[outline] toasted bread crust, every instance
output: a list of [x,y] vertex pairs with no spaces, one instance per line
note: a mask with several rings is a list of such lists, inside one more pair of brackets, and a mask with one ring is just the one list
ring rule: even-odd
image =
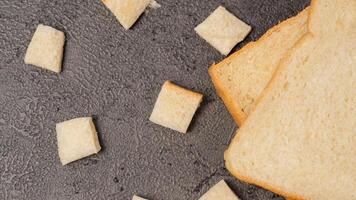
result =
[[[211,78],[217,92],[218,96],[220,96],[222,99],[228,110],[237,124],[240,125],[246,120],[247,116],[242,110],[242,109],[239,105],[235,103],[230,95],[226,94],[227,91],[225,91],[222,82],[220,82],[217,74],[215,70],[215,68],[219,67],[220,63],[218,65],[214,65],[209,68],[209,74]],[[236,55],[234,55],[238,52],[232,55],[238,56]]]
[[163,85],[163,87],[168,88],[172,90],[173,90],[185,93],[187,95],[189,95],[195,98],[202,98],[203,96],[203,95],[197,92],[192,91],[185,88],[179,86],[175,84],[170,81],[165,81]]
[[[307,200],[304,198],[296,194],[288,193],[285,192],[279,188],[274,186],[272,186],[264,182],[256,180],[250,177],[242,175],[241,173],[231,167],[230,166],[228,162],[225,162],[226,167],[231,173],[234,176],[240,180],[250,184],[257,185],[263,188],[273,192],[282,196],[289,200]],[[228,152],[227,150],[225,153],[225,157]]]
[[311,0],[310,10],[309,15],[307,21],[308,30],[310,35],[314,36],[315,35],[312,31],[312,29],[311,24],[312,26],[311,18],[313,14],[315,11],[318,1],[319,0]]
[[247,118],[247,114],[243,110],[242,106],[237,103],[229,93],[229,92],[219,78],[218,69],[223,66],[230,62],[238,57],[246,51],[248,51],[256,45],[262,43],[266,40],[268,40],[271,35],[276,32],[280,31],[284,26],[295,23],[296,20],[299,20],[300,15],[304,15],[307,12],[309,12],[309,6],[297,15],[286,20],[276,25],[267,31],[259,40],[252,42],[248,43],[248,44],[238,51],[234,53],[219,63],[211,66],[208,71],[210,76],[219,96],[221,97],[228,110],[236,122],[240,127]]

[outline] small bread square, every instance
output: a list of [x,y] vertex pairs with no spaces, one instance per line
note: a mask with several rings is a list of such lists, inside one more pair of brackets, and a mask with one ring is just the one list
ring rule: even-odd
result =
[[26,64],[31,64],[60,74],[61,69],[63,54],[63,50],[65,39],[64,33],[51,27],[40,24],[37,28],[27,49],[26,55],[24,60]]
[[202,100],[203,95],[186,89],[178,86],[174,84],[169,81],[166,81],[163,86],[156,102],[152,113],[150,117],[150,121],[168,128],[178,131],[182,133],[186,133],[190,123],[194,115]]
[[239,19],[232,14],[223,7],[219,6],[209,17],[195,28],[196,33],[205,40],[222,54],[224,55],[228,55],[232,49],[236,44],[240,42],[248,35],[252,28],[244,22]]
[[77,160],[99,152],[101,148],[98,138],[96,130],[91,117],[85,117],[81,118],[77,118],[60,123],[56,124],[56,128],[58,144],[58,150],[61,163],[64,165]]
[[239,200],[239,199],[229,187],[224,180],[222,180],[214,186],[199,199],[200,200]]
[[102,1],[107,8],[115,15],[117,19],[126,30],[128,30],[136,21],[149,5],[151,1],[152,0],[102,0]]
[[148,200],[143,198],[142,198],[138,196],[134,195],[132,199],[133,200]]

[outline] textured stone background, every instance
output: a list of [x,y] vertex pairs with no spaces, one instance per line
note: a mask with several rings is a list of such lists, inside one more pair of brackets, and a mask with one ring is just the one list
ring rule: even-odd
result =
[[[215,92],[207,72],[208,67],[214,62],[220,61],[223,57],[194,33],[193,28],[202,21],[219,5],[224,5],[233,13],[253,27],[252,33],[236,49],[250,41],[258,39],[268,28],[303,9],[309,3],[305,0],[157,0],[163,7],[145,13],[131,30],[125,31],[107,9],[97,0],[0,0],[0,199],[52,200],[77,199],[130,199],[134,192],[152,200],[195,200],[221,179],[225,179],[242,200],[255,200],[284,199],[272,193],[234,179],[224,167],[223,153],[237,128]],[[161,127],[147,121],[162,83],[168,79],[186,87],[201,92],[205,95],[205,100],[194,119],[188,134],[184,135]],[[60,163],[57,153],[55,123],[77,117],[94,115],[103,150],[97,155],[86,158],[63,167]],[[40,22],[66,32],[66,42],[62,73],[58,75],[25,65],[23,61],[25,52],[34,31]]]

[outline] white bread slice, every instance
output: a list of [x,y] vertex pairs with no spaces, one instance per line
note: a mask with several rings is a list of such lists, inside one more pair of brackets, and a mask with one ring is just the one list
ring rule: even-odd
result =
[[283,61],[277,70],[272,80],[263,93],[258,105],[237,133],[225,154],[226,166],[233,175],[247,182],[258,185],[285,196],[296,199],[328,200],[345,199],[356,199],[356,75],[356,0],[314,0],[312,4],[310,28],[311,33],[302,38]]
[[227,108],[233,117],[237,124],[241,125],[245,120],[253,107],[257,99],[271,78],[280,60],[288,50],[292,48],[295,44],[307,31],[308,8],[296,16],[286,20],[272,28],[257,41],[250,43],[218,64],[214,65],[208,70],[218,94],[222,99]]

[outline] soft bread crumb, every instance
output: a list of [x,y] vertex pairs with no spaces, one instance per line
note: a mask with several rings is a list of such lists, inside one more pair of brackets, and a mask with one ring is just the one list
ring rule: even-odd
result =
[[182,133],[186,133],[190,123],[194,115],[202,100],[203,95],[188,90],[178,86],[174,84],[169,81],[166,81],[163,86],[155,104],[153,111],[150,117],[150,121],[168,128],[178,131]]
[[24,60],[26,64],[31,64],[41,68],[49,70],[60,74],[61,69],[63,53],[63,48],[65,40],[65,36],[64,33],[51,27],[39,24],[37,28],[27,49],[26,55]]
[[200,200],[239,200],[239,199],[233,192],[229,187],[224,180],[222,180],[214,186],[199,199]]
[[196,33],[205,40],[222,54],[224,55],[228,55],[235,45],[240,42],[248,35],[252,28],[244,22],[239,19],[232,14],[223,7],[219,6],[209,17],[195,28]]
[[127,30],[133,25],[151,2],[151,0],[102,0],[102,1],[107,8],[115,15],[117,19],[123,27]]
[[149,5],[150,8],[155,9],[162,7],[161,6],[157,1],[153,0],[151,0],[150,4]]
[[60,123],[56,124],[56,128],[58,144],[58,149],[59,155],[62,165],[65,165],[69,163],[88,156],[99,152],[101,148],[98,138],[96,130],[91,117],[86,117],[82,118],[78,118],[70,120]]
[[141,197],[134,195],[132,199],[133,200],[148,200]]

